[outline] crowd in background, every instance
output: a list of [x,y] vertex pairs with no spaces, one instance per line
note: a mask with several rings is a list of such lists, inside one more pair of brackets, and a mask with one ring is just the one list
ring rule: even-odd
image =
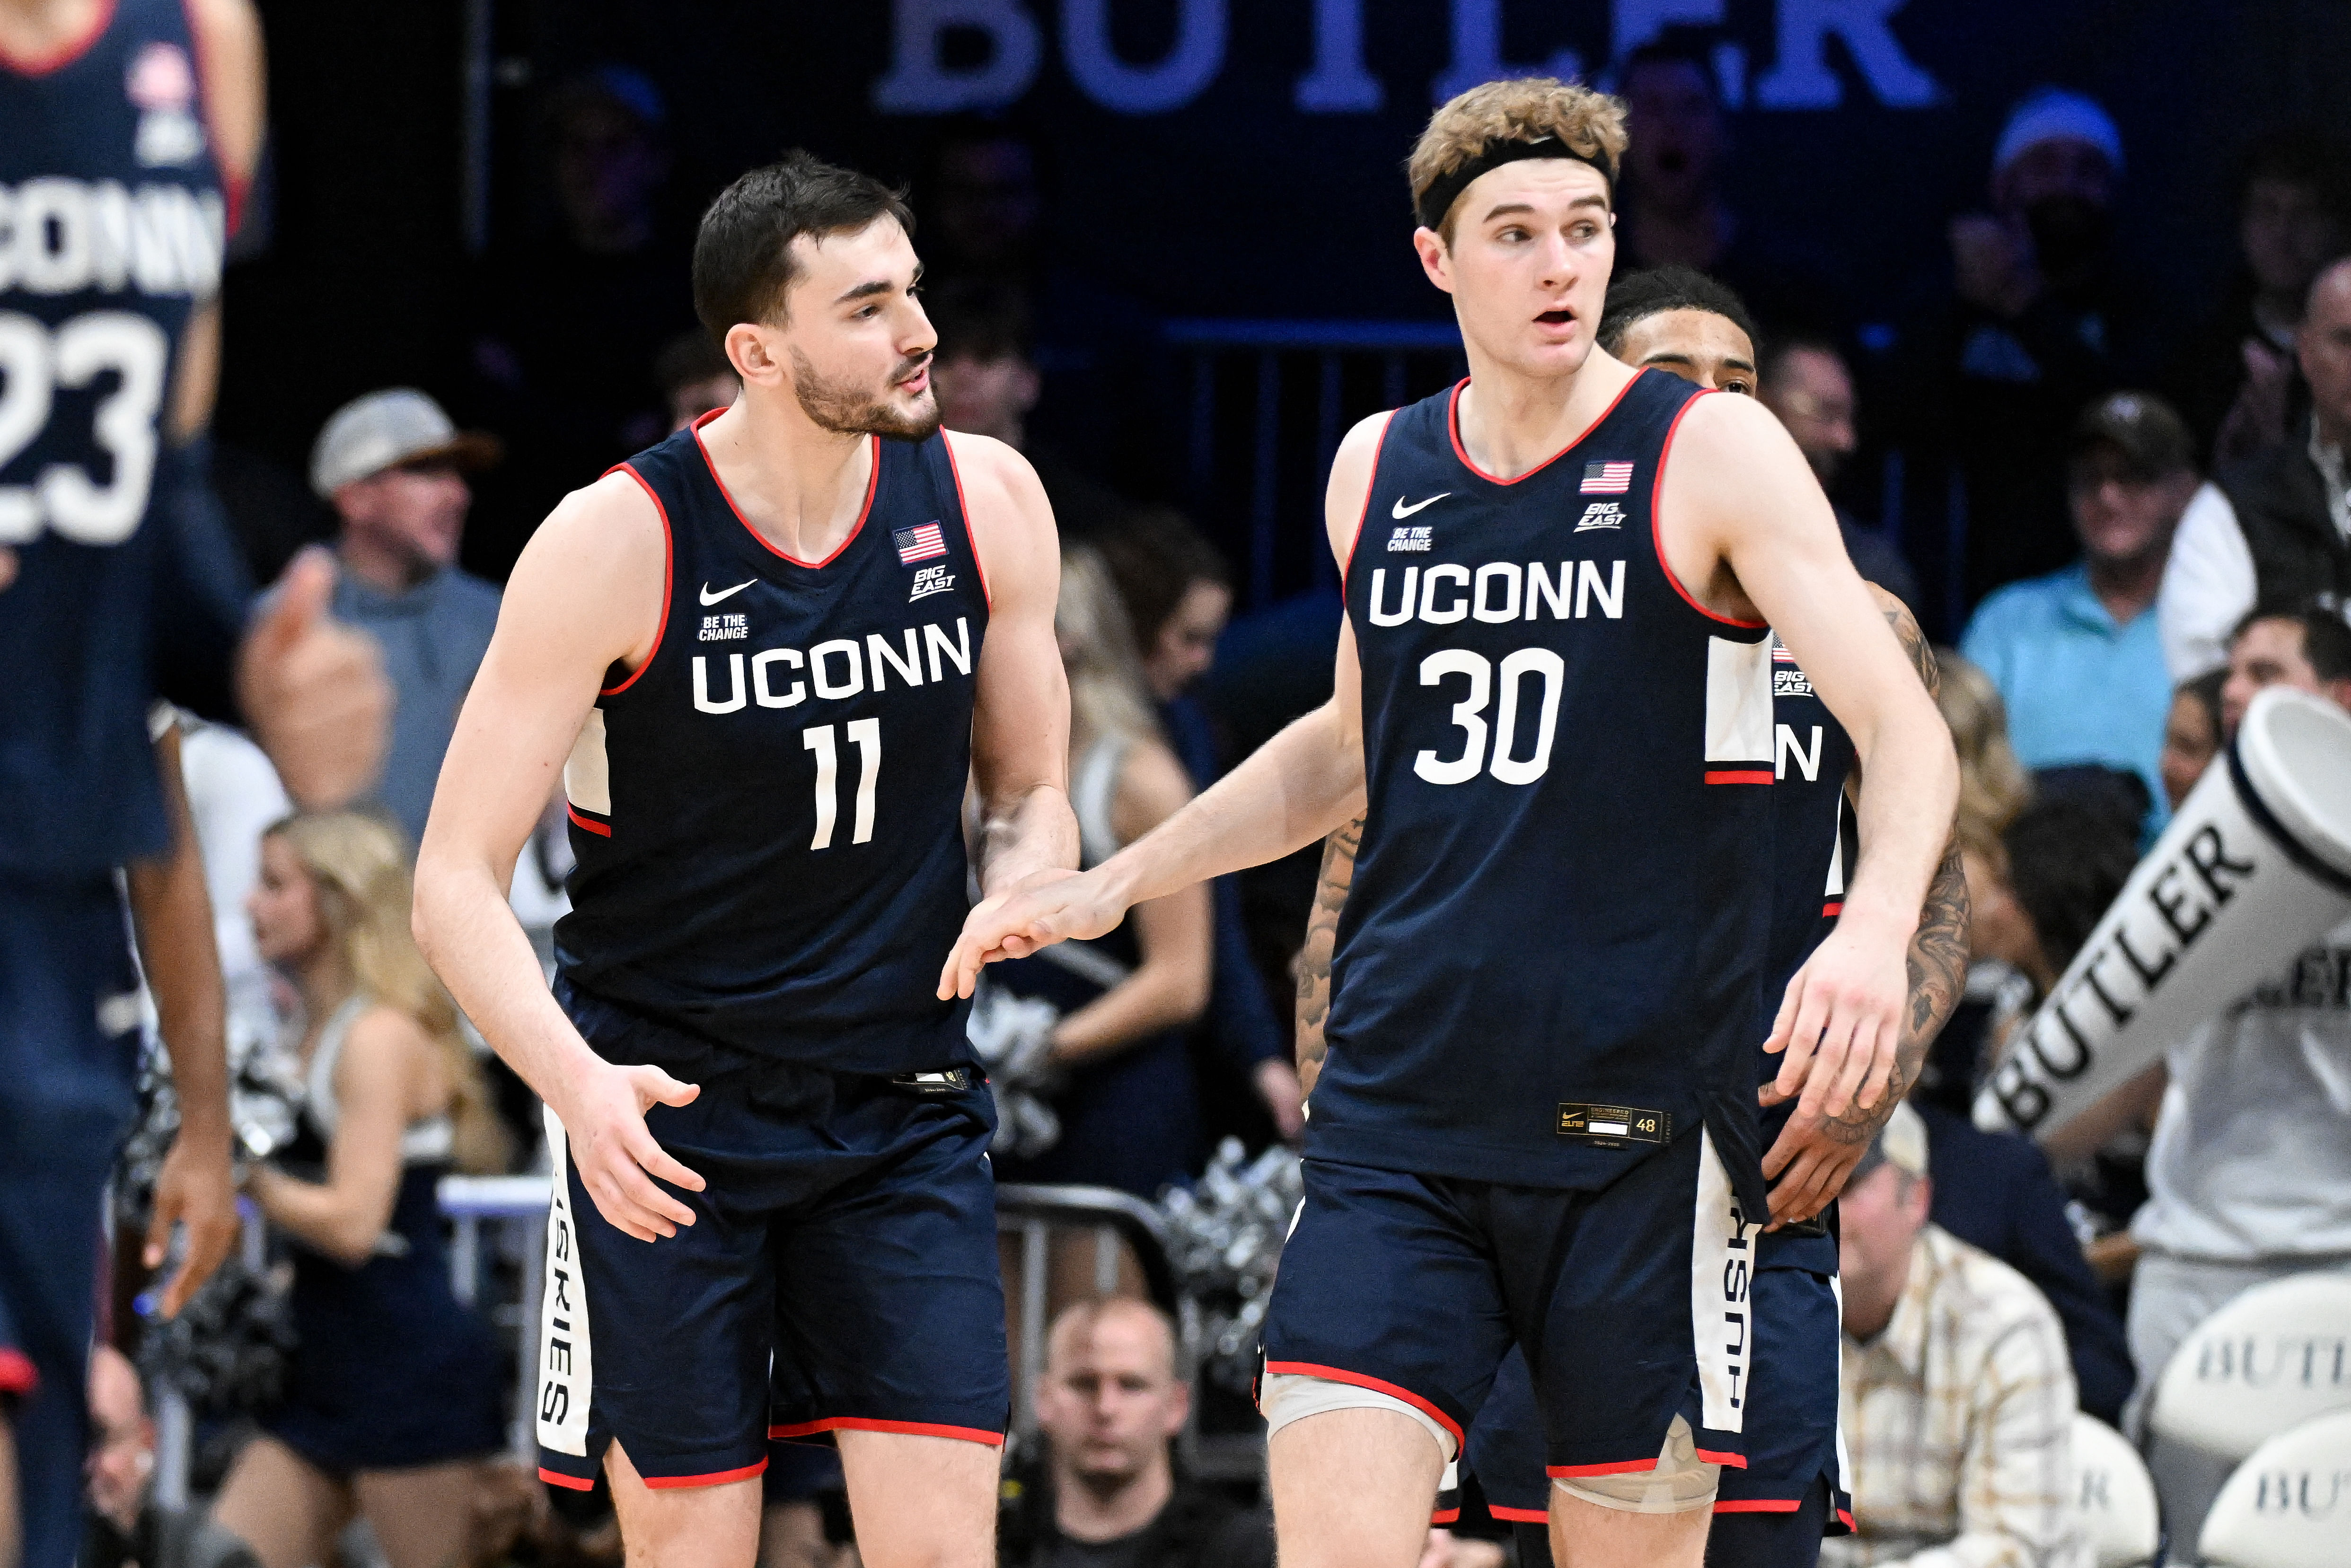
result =
[[[2150,309],[2109,234],[2127,151],[2096,102],[2052,88],[2019,103],[1990,155],[1986,208],[1951,223],[1948,265],[1890,339],[1840,317],[1835,263],[1753,220],[1722,185],[1723,109],[1708,55],[1669,43],[1635,53],[1618,78],[1632,114],[1616,268],[1687,265],[1738,288],[1763,329],[1752,385],[1813,464],[1862,571],[1939,626],[1901,541],[1875,524],[1858,453],[1938,453],[1963,476],[1968,516],[1964,624],[1948,624],[1940,699],[1964,765],[1958,834],[1974,913],[1970,987],[1849,1232],[1846,1321],[1862,1530],[1840,1561],[1890,1562],[1956,1535],[2008,1529],[1997,1500],[2019,1462],[2004,1434],[2081,1410],[2122,1425],[2194,1324],[2251,1283],[2351,1261],[2351,929],[2277,961],[2278,980],[2185,1041],[2050,1157],[2020,1137],[1977,1131],[1967,1110],[1989,1064],[2055,981],[2262,686],[2286,683],[2350,707],[2351,160],[2316,133],[2290,128],[2248,139],[2236,198],[2237,265],[2200,297]],[[617,66],[576,78],[548,106],[553,226],[485,267],[467,375],[443,388],[372,392],[325,422],[302,488],[244,468],[221,475],[225,502],[259,575],[319,539],[340,561],[335,612],[381,643],[398,706],[375,812],[293,818],[264,758],[232,730],[190,724],[180,760],[217,919],[237,1053],[287,1047],[308,1091],[295,1140],[249,1191],[294,1249],[295,1374],[223,1479],[213,1520],[171,1522],[182,1562],[233,1563],[239,1536],[265,1568],[300,1568],[359,1515],[393,1564],[496,1552],[543,1562],[597,1555],[595,1530],[457,1462],[498,1447],[500,1380],[486,1326],[450,1295],[431,1180],[441,1171],[543,1168],[535,1102],[470,1036],[406,937],[406,863],[519,537],[466,548],[469,507],[530,518],[614,462],[732,400],[733,374],[684,308],[691,214],[675,210],[660,91]],[[1171,509],[1153,319],[1139,302],[1063,266],[1046,246],[1037,150],[1001,126],[950,126],[914,189],[945,421],[1020,449],[1043,480],[1066,545],[1058,630],[1072,691],[1071,791],[1089,865],[1140,836],[1231,765],[1261,728],[1250,699],[1209,678],[1237,603],[1217,522]],[[1116,1187],[1147,1199],[1198,1173],[1219,1136],[1295,1140],[1302,1125],[1287,999],[1306,907],[1281,884],[1225,881],[1139,909],[1117,932],[993,971],[974,1026],[1008,1106],[1004,1177]],[[1184,1396],[1167,1325],[1148,1313],[1081,1307],[1055,1326],[1042,1416],[1050,1452],[1030,1490],[1011,1490],[1005,1561],[1066,1562],[1052,1542],[1156,1532],[1138,1563],[1246,1562],[1231,1509],[1164,1473]],[[1944,1441],[1919,1437],[1891,1389],[1936,1378],[1919,1345],[1964,1297],[1966,1321],[2041,1324],[2042,1363],[2011,1338],[2015,1405]],[[835,1471],[772,1480],[770,1561],[823,1561]],[[569,855],[558,801],[517,866],[514,901],[548,959]],[[444,1389],[406,1428],[381,1419],[393,1367],[325,1366],[323,1345],[404,1343],[398,1376]],[[1249,606],[1259,627],[1287,627],[1309,690],[1337,610]],[[135,1377],[100,1359],[103,1452],[143,1430]],[[94,1541],[166,1528],[107,1493]]]

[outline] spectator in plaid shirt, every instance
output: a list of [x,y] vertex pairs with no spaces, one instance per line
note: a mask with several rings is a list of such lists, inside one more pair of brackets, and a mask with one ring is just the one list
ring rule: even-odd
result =
[[1906,1568],[2088,1568],[2074,1514],[2070,1433],[2076,1397],[2063,1328],[2053,1310],[2027,1280],[2002,1262],[1927,1222],[1930,1198],[1926,1127],[1907,1105],[1899,1106],[1857,1168],[1840,1201],[1844,1346],[1842,1409],[1857,1534],[1823,1542],[1824,1568],[1902,1564]]

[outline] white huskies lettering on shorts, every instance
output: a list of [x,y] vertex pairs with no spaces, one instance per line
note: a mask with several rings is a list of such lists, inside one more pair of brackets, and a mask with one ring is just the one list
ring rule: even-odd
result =
[[1707,1132],[1702,1127],[1694,1213],[1691,1262],[1692,1327],[1702,1395],[1701,1425],[1715,1431],[1743,1431],[1743,1411],[1754,1352],[1753,1315],[1749,1303],[1755,1233]]
[[593,1379],[590,1333],[576,1230],[569,1200],[567,1141],[563,1127],[551,1109],[546,1109],[544,1118],[552,1167],[552,1195],[547,1241],[541,1320],[537,1440],[550,1451],[585,1457]]

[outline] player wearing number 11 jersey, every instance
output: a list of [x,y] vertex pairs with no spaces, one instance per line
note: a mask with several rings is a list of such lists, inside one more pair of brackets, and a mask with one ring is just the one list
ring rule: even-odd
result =
[[[739,179],[705,215],[693,267],[697,312],[742,377],[739,400],[631,460],[558,508],[520,560],[445,763],[419,866],[416,921],[431,959],[486,1036],[547,1101],[555,1167],[537,1415],[543,1479],[582,1490],[610,1476],[631,1561],[750,1564],[770,1441],[837,1441],[865,1560],[882,1564],[987,1563],[998,1459],[1008,1400],[987,1148],[994,1108],[965,1036],[965,1010],[931,985],[967,910],[966,782],[982,797],[981,886],[1075,864],[1078,834],[1066,800],[1067,696],[1052,627],[1059,564],[1050,510],[1024,460],[992,440],[939,431],[909,217],[899,197],[869,179],[799,154]],[[550,997],[498,888],[559,774],[578,862]]]

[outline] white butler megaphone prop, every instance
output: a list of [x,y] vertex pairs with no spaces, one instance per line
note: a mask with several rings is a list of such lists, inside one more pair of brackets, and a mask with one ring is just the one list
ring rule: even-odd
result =
[[2351,915],[2351,717],[2328,701],[2291,689],[2273,687],[2255,695],[2233,741],[2199,783],[1977,1097],[1973,1119],[1986,1130],[2018,1129],[2043,1138],[2137,1073],[2176,1042],[2268,978],[2294,952]]

